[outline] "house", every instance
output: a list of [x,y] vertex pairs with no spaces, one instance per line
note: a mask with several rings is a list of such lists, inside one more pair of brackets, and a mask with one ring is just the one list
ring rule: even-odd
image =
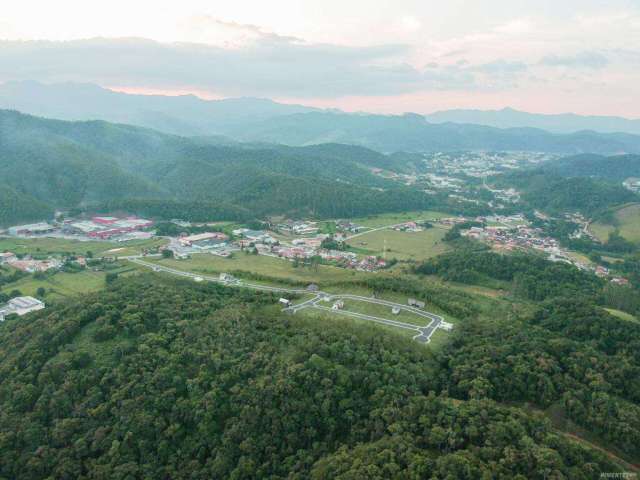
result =
[[4,306],[0,308],[0,319],[4,320],[5,315],[16,314],[21,316],[34,311],[40,310],[45,308],[44,302],[29,296],[22,297],[16,297],[12,299]]
[[453,328],[453,324],[451,323],[442,321],[439,326],[441,328],[446,331],[451,331]]
[[285,298],[280,298],[278,302],[286,307],[289,307],[291,304],[290,300],[289,300]]
[[77,256],[73,262],[82,267],[86,267],[87,265],[87,260],[85,257],[81,256]]
[[338,300],[332,305],[332,309],[335,310],[340,310],[344,308],[344,303],[342,300]]
[[34,260],[30,258],[26,258],[22,260],[13,259],[7,263],[12,267],[19,270],[30,273],[40,272],[44,272],[50,269],[57,268],[61,267],[61,262],[56,259],[50,258],[47,260]]
[[15,261],[17,258],[15,254],[11,252],[3,252],[5,253],[0,253],[0,264],[9,263],[7,262]]
[[407,303],[410,306],[418,308],[424,308],[425,306],[425,302],[421,301],[411,298],[409,298]]
[[311,284],[309,284],[306,288],[307,291],[315,292],[319,291],[319,287],[317,284],[313,283]]
[[397,315],[400,313],[400,308],[398,307],[392,307],[392,314]]

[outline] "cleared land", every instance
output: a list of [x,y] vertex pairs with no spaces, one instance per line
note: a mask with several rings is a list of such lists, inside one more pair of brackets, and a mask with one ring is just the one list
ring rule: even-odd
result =
[[199,273],[218,274],[216,273],[238,271],[260,275],[276,279],[280,279],[285,282],[290,281],[305,283],[315,283],[345,281],[356,279],[367,274],[330,266],[320,265],[316,268],[310,268],[301,266],[295,267],[293,263],[283,259],[260,255],[253,255],[242,253],[236,253],[231,259],[207,254],[198,254],[187,260],[163,259],[148,259],[163,265],[182,270]]
[[406,222],[420,220],[431,220],[449,217],[452,215],[436,211],[413,211],[415,212],[392,213],[369,216],[350,219],[354,224],[374,228]]
[[399,260],[420,260],[430,258],[446,252],[449,248],[442,240],[447,230],[439,228],[431,228],[420,232],[402,232],[389,229],[380,230],[358,236],[346,242],[351,246],[369,254],[382,256],[386,240],[386,259],[395,258]]
[[591,230],[601,241],[606,242],[610,233],[618,229],[621,236],[632,242],[640,243],[640,204],[631,204],[622,207],[615,212],[615,216],[617,225],[605,224],[598,222],[591,225]]
[[[392,312],[390,307],[384,305],[351,299],[344,300],[344,310],[355,312],[388,319],[412,324],[418,326],[425,326],[429,323],[429,319],[420,316],[404,310],[401,310],[399,314],[395,315]],[[330,304],[325,305],[330,307]]]
[[634,322],[636,323],[640,323],[640,322],[634,315],[618,310],[610,308],[605,308],[609,313],[623,320]]
[[24,295],[36,296],[36,292],[40,287],[45,288],[47,293],[45,299],[55,299],[96,291],[104,287],[106,274],[110,272],[121,274],[125,274],[138,271],[138,268],[134,265],[129,263],[120,268],[107,271],[95,272],[89,269],[74,273],[59,272],[47,275],[42,279],[37,279],[30,275],[16,282],[6,285],[1,291],[5,294],[17,289]]
[[[106,255],[116,255],[120,256],[138,254],[145,248],[150,249],[166,244],[166,240],[157,238],[146,240],[138,240],[119,243],[115,242],[83,241],[67,239],[51,238],[38,238],[34,239],[12,238],[0,238],[0,251],[10,251],[17,254],[29,254],[35,256],[41,255],[66,254],[86,255],[88,251],[92,252],[95,257]],[[108,253],[111,250],[117,250],[116,252]]]

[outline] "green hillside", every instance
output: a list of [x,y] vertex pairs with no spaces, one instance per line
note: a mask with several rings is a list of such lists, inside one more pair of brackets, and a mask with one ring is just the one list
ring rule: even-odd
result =
[[[501,337],[498,364],[485,356],[495,348],[482,348],[491,338],[479,331],[459,337],[456,346],[437,359],[423,347],[377,329],[324,319],[307,319],[280,314],[275,297],[207,285],[143,277],[117,281],[109,290],[17,320],[7,319],[0,327],[0,477],[33,479],[50,478],[190,478],[315,478],[591,478],[596,472],[620,472],[623,468],[596,449],[589,448],[557,431],[542,415],[497,403],[494,399],[519,400],[543,395],[543,402],[554,399],[544,378],[558,370],[553,382],[569,382],[580,373],[572,367],[573,355],[566,355],[562,365],[538,358],[539,348],[580,352],[579,333],[569,334],[564,343],[532,343],[517,356],[509,350],[526,340],[503,328],[493,333]],[[535,319],[540,328],[518,323],[520,328],[537,330],[543,337],[558,329],[548,316]],[[631,422],[625,435],[633,442],[635,423]],[[592,390],[586,385],[573,395],[579,398]],[[589,356],[599,360],[599,353],[590,351]]]
[[577,211],[589,216],[601,212],[610,207],[636,201],[638,196],[620,185],[600,179],[581,177],[566,178],[546,172],[537,170],[531,171],[518,172],[497,178],[496,182],[501,185],[514,187],[522,193],[521,198],[532,207],[552,213],[560,213],[570,211]]
[[0,183],[3,187],[0,205],[9,204],[9,192],[25,206],[0,209],[0,224],[37,218],[44,204],[48,209],[103,205],[119,202],[121,206],[168,204],[154,211],[173,211],[176,203],[196,203],[200,205],[216,205],[208,219],[222,210],[227,218],[233,210],[251,211],[253,215],[301,213],[326,217],[362,215],[380,212],[427,209],[430,201],[426,195],[406,188],[371,173],[372,168],[387,168],[396,160],[362,147],[333,144],[304,147],[288,147],[276,145],[219,145],[205,139],[190,139],[164,134],[141,128],[102,122],[68,122],[38,118],[11,111],[0,111]]
[[552,162],[545,167],[546,170],[559,175],[570,177],[595,177],[613,180],[622,181],[630,177],[635,177],[640,176],[640,155],[628,155],[606,156],[590,154],[584,154],[564,158]]
[[610,214],[595,222],[590,227],[592,232],[603,242],[607,242],[610,234],[617,233],[625,239],[631,242],[640,243],[640,204],[630,204],[614,210]]

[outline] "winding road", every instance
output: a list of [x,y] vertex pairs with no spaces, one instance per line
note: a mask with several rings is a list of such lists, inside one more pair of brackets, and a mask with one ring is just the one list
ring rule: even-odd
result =
[[[324,292],[311,292],[305,289],[283,288],[251,283],[240,280],[224,280],[217,276],[204,275],[177,269],[145,261],[138,256],[122,257],[141,266],[149,268],[157,272],[163,272],[188,278],[204,280],[230,286],[249,288],[254,290],[293,294],[313,294],[314,297],[301,303],[290,306],[282,310],[293,314],[305,308],[312,308],[340,315],[352,317],[406,330],[412,330],[416,333],[413,339],[421,343],[429,343],[432,335],[441,325],[443,321],[442,317],[433,313],[424,311],[417,308],[385,300],[349,294],[332,294]],[[362,313],[328,307],[320,304],[322,302],[334,302],[338,300],[353,300],[381,305],[407,311],[429,320],[427,325],[421,326]]]

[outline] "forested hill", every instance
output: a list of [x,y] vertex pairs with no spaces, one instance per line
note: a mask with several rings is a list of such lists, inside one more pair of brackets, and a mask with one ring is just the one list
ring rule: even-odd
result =
[[[12,111],[0,111],[0,225],[20,220],[38,219],[54,208],[66,208],[119,201],[126,210],[125,199],[136,205],[157,206],[160,199],[168,203],[167,211],[177,202],[194,205],[193,211],[201,211],[214,204],[229,217],[241,210],[257,215],[299,212],[306,215],[329,216],[347,216],[397,210],[425,208],[429,205],[426,194],[409,190],[372,174],[371,168],[387,168],[397,160],[361,147],[334,144],[299,147],[272,145],[217,144],[206,138],[188,139],[141,128],[98,121],[88,122],[69,122],[37,118]],[[180,217],[191,216],[189,210]],[[16,208],[15,198],[21,199]]]
[[517,172],[495,178],[496,184],[504,186],[512,186],[521,192],[521,199],[531,207],[552,213],[560,213],[570,211],[580,212],[588,216],[601,212],[612,206],[638,201],[638,195],[624,188],[621,184],[596,178],[578,177],[568,178],[543,170]]
[[[64,478],[171,478],[374,479],[595,478],[602,472],[618,472],[622,469],[598,450],[587,448],[553,429],[549,422],[520,408],[504,406],[492,399],[553,401],[559,393],[549,381],[568,387],[583,369],[574,367],[575,355],[590,359],[595,377],[566,397],[569,407],[576,408],[600,377],[601,348],[625,349],[614,342],[579,351],[581,337],[591,334],[554,321],[554,310],[534,319],[535,327],[510,321],[512,329],[494,332],[500,339],[499,347],[481,330],[458,338],[459,359],[450,351],[438,360],[424,347],[361,325],[281,315],[270,295],[146,276],[115,281],[108,290],[0,325],[0,477],[27,479]],[[568,353],[556,360],[533,355],[541,348]],[[535,333],[527,350],[514,351],[532,329]],[[551,331],[566,335],[550,344],[541,340]],[[498,357],[488,358],[498,348]]]
[[628,155],[606,156],[590,154],[584,154],[564,158],[551,162],[545,166],[545,170],[560,175],[568,177],[595,177],[621,181],[631,177],[640,177],[640,155]]

